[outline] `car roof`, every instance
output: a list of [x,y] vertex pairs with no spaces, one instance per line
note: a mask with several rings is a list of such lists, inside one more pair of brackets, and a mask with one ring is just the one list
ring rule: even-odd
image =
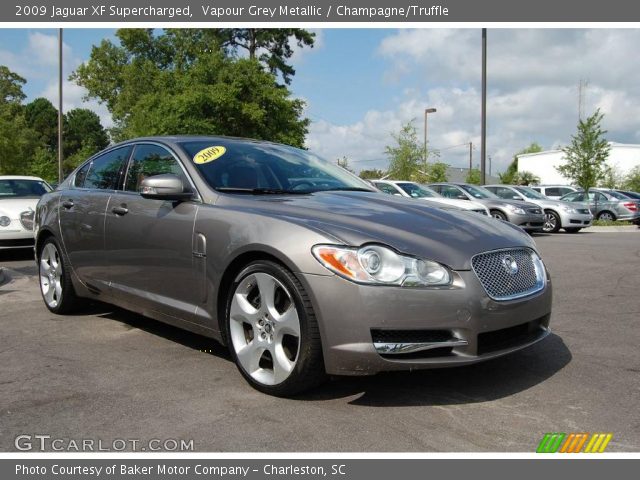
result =
[[33,176],[8,175],[0,175],[0,180],[27,180],[40,181],[44,181],[42,178]]
[[200,141],[211,141],[222,140],[227,142],[229,141],[241,143],[249,143],[287,146],[287,145],[269,141],[240,137],[216,135],[167,135],[163,136],[153,136],[132,138],[113,145],[110,148],[128,144],[142,142],[156,142],[173,144],[180,143],[187,141],[197,142]]

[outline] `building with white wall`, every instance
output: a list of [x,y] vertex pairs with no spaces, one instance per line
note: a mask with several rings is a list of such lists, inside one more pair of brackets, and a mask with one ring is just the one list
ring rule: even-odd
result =
[[[530,172],[539,177],[541,184],[559,184],[563,185],[572,183],[571,181],[559,173],[555,167],[565,164],[564,153],[560,150],[551,150],[543,152],[519,155],[518,158],[518,171],[525,171]],[[627,175],[633,167],[640,166],[640,145],[634,144],[625,144],[610,142],[611,149],[606,163],[622,175]]]

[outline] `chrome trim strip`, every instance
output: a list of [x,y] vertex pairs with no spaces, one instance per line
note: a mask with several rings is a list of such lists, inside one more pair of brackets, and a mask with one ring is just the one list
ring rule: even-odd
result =
[[393,355],[398,354],[404,354],[440,348],[467,346],[469,341],[461,339],[455,338],[450,340],[439,342],[421,342],[417,343],[399,342],[374,342],[374,347],[379,354]]

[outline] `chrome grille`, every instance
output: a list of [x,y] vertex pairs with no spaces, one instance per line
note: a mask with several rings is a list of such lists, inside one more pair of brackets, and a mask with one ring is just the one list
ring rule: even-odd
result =
[[523,297],[538,292],[544,288],[546,275],[542,261],[534,251],[524,248],[514,248],[487,252],[476,255],[472,258],[472,267],[488,296],[495,300],[510,300]]

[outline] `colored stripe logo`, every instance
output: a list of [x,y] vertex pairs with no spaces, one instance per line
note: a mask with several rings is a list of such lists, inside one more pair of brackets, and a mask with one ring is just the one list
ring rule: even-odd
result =
[[536,453],[603,453],[613,437],[613,433],[596,433],[592,434],[586,433],[546,433],[543,437],[536,450]]

